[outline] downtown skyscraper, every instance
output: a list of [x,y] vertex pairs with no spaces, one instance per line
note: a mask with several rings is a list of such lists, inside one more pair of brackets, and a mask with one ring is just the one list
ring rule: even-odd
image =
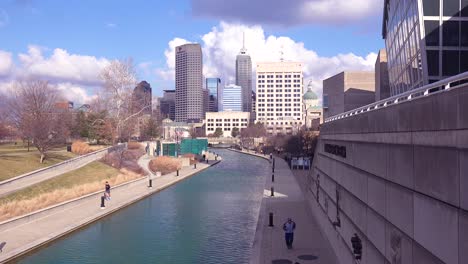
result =
[[203,96],[203,75],[202,70],[203,66],[202,51],[199,44],[187,44],[176,47],[176,60],[175,71],[176,93],[175,97],[176,117],[176,122],[198,122],[203,119],[203,107],[204,103]]
[[243,46],[236,58],[236,85],[242,87],[242,111],[247,112],[252,112],[252,66],[251,57],[247,54],[247,50],[245,47],[245,36],[243,42]]

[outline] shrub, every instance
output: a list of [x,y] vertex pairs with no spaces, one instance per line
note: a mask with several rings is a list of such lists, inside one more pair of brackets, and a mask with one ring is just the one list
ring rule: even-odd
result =
[[130,150],[117,150],[107,154],[102,160],[106,164],[115,168],[120,169],[124,168],[135,173],[143,175],[146,174],[143,168],[138,165],[138,160],[145,152],[141,149],[134,149]]
[[149,166],[150,170],[154,173],[158,171],[160,171],[162,175],[164,175],[181,169],[181,165],[180,161],[176,158],[169,157],[165,156],[160,156],[150,161]]
[[90,145],[82,141],[74,141],[72,145],[72,152],[79,155],[83,155],[92,152],[92,149],[88,146]]

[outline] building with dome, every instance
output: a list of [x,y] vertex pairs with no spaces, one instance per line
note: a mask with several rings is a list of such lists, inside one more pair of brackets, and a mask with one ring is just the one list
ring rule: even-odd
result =
[[305,125],[307,129],[318,130],[319,126],[323,121],[323,113],[322,106],[320,105],[318,96],[312,91],[312,84],[310,81],[306,92],[303,96],[304,115]]

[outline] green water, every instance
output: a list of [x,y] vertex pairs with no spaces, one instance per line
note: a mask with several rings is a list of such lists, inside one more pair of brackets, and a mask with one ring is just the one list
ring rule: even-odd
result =
[[268,161],[225,150],[219,150],[218,152],[225,160],[203,172],[90,225],[18,261],[18,263],[72,263],[183,263],[201,263],[205,264],[236,263],[248,263],[263,191],[264,182],[268,173]]

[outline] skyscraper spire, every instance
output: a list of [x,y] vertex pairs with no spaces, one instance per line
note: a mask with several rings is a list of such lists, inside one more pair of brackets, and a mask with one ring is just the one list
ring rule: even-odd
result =
[[245,47],[245,32],[243,32],[243,45],[240,51],[240,54],[244,55],[247,54],[247,49]]

